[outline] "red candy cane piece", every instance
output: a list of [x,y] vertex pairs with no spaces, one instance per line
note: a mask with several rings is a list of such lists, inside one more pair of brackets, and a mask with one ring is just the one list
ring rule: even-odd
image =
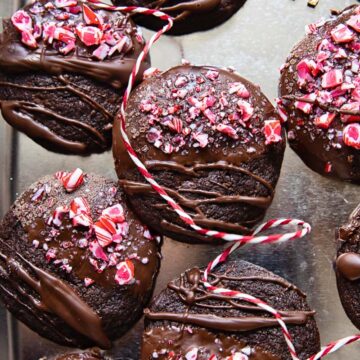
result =
[[333,69],[324,74],[322,78],[322,87],[326,89],[328,88],[332,88],[342,84],[343,82],[343,74],[342,70],[337,69]]
[[53,43],[56,27],[56,26],[55,22],[51,22],[47,23],[44,23],[43,26],[43,38],[44,42],[51,44]]
[[86,24],[89,25],[94,25],[101,26],[102,24],[102,20],[90,7],[85,4],[83,4],[83,16]]
[[111,235],[115,235],[117,231],[115,222],[111,220],[111,219],[107,217],[101,216],[99,219],[99,223],[101,223],[102,227],[108,231]]
[[75,216],[83,213],[84,214],[90,215],[90,207],[85,197],[77,197],[73,199],[70,204],[70,210],[69,215],[70,219],[74,218]]
[[125,285],[131,283],[134,279],[134,265],[132,261],[131,260],[128,260],[121,262],[115,267],[117,267],[117,271],[115,277],[115,281],[120,285]]
[[[345,123],[358,122],[360,121],[360,116],[358,115],[341,114],[341,121]],[[355,102],[351,103],[345,104],[341,107],[341,110],[345,110],[357,112],[360,111],[360,102]]]
[[65,206],[58,206],[54,211],[53,215],[51,216],[50,217],[47,222],[48,225],[54,225],[58,227],[60,227],[62,224],[63,215],[69,212],[69,208]]
[[61,179],[63,185],[67,192],[71,192],[75,191],[78,187],[82,185],[84,181],[84,174],[82,170],[78,168],[71,173],[64,173]]
[[246,122],[247,121],[251,118],[254,112],[254,110],[253,106],[249,103],[243,100],[239,100],[237,103],[238,110],[242,115],[242,120]]
[[265,120],[264,123],[264,129],[263,131],[266,139],[265,144],[269,144],[278,142],[282,141],[282,137],[281,135],[282,131],[281,122],[278,120]]
[[17,10],[19,11],[15,12],[11,18],[12,23],[18,30],[22,32],[24,31],[28,32],[32,32],[33,28],[32,18],[31,17],[28,13],[23,10]]
[[110,50],[110,47],[105,43],[103,43],[94,51],[92,55],[96,58],[100,60],[104,60],[108,55]]
[[69,30],[66,29],[62,27],[56,27],[54,31],[54,39],[58,40],[67,44],[75,42],[76,38],[75,34]]
[[78,25],[76,29],[77,34],[81,41],[87,46],[99,45],[103,36],[103,32],[98,28],[93,26],[88,26]]
[[57,8],[60,8],[76,6],[77,4],[77,0],[55,0],[54,3]]
[[93,224],[91,217],[87,214],[82,213],[77,215],[72,219],[72,223],[74,227],[78,226],[89,227]]
[[108,231],[107,227],[104,226],[102,222],[98,221],[93,224],[93,228],[95,232],[96,237],[98,241],[98,243],[101,247],[105,247],[109,245],[113,242],[113,238],[112,234]]
[[353,40],[355,36],[354,32],[347,27],[347,26],[343,24],[340,24],[334,28],[331,32],[332,39],[337,43],[344,43],[349,42]]
[[355,16],[351,16],[349,20],[347,21],[347,25],[358,32],[360,32],[360,15],[353,15]]
[[218,124],[216,128],[216,130],[232,138],[233,139],[237,139],[239,138],[237,134],[235,129],[228,125],[222,124]]
[[360,124],[356,123],[352,124],[350,124],[345,127],[343,131],[343,140],[346,145],[350,147],[352,147],[358,150],[360,150]]
[[72,51],[75,50],[76,45],[75,42],[69,42],[67,45],[59,49],[60,53],[64,54],[65,55],[66,55]]
[[314,123],[315,125],[319,127],[324,129],[328,129],[331,124],[336,116],[336,114],[334,113],[326,113],[320,116],[316,117],[315,116]]
[[102,215],[103,217],[107,217],[116,223],[121,223],[125,221],[124,211],[122,206],[120,204],[116,204],[111,207],[107,208],[102,211]]
[[108,258],[106,254],[103,249],[97,241],[93,241],[89,244],[89,248],[92,253],[93,256],[97,259],[99,259],[107,262],[108,260]]
[[120,54],[121,52],[127,43],[128,40],[127,37],[123,36],[113,47],[112,46],[109,52],[109,56],[112,56],[117,50]]
[[21,39],[22,43],[23,43],[29,47],[32,48],[37,48],[38,46],[37,42],[35,38],[31,32],[27,31],[22,31],[21,36],[22,36]]

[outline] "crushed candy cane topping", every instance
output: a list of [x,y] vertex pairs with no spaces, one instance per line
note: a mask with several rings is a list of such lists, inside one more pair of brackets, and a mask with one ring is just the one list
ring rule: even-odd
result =
[[[80,169],[76,169],[72,172],[57,172],[54,176],[57,181],[53,184],[45,183],[33,189],[29,197],[30,204],[35,205],[38,213],[33,214],[34,218],[26,226],[37,231],[30,231],[29,240],[33,249],[44,252],[45,261],[54,264],[67,273],[79,270],[79,263],[72,260],[80,255],[84,261],[81,264],[80,276],[84,282],[85,288],[97,283],[99,279],[97,275],[112,268],[113,281],[121,286],[135,283],[135,268],[136,264],[148,265],[150,253],[146,251],[139,255],[139,243],[147,244],[151,241],[159,241],[150,232],[146,226],[135,224],[137,237],[137,242],[133,241],[133,235],[130,231],[130,224],[123,206],[116,201],[117,189],[112,186],[106,191],[98,192],[98,202],[91,208],[88,199],[93,197],[87,185],[92,180]],[[74,193],[72,199],[66,203],[58,203],[58,193],[63,191]],[[39,232],[39,218],[43,218],[44,222]],[[92,197],[87,199],[87,194]]]
[[[153,87],[147,95],[139,101],[138,110],[142,117],[146,118],[149,125],[146,136],[148,143],[168,154],[188,151],[189,147],[196,148],[208,148],[212,146],[218,146],[216,139],[233,143],[247,143],[251,141],[261,141],[268,132],[264,127],[264,123],[262,118],[261,109],[245,84],[239,81],[233,83],[216,68],[210,68],[197,71],[183,71],[165,76],[164,81],[157,69],[150,69],[144,78],[159,77],[159,81],[163,80],[163,86]],[[277,137],[266,138],[266,144],[279,141]],[[277,136],[281,136],[281,125],[279,121],[280,130]]]
[[124,54],[133,49],[133,41],[137,41],[140,44],[144,44],[144,40],[140,31],[133,29],[131,24],[124,15],[115,11],[111,17],[110,13],[104,10],[97,10],[92,7],[91,2],[85,3],[78,0],[50,0],[45,4],[41,1],[36,1],[22,10],[18,10],[11,18],[12,23],[19,32],[22,43],[30,48],[35,49],[43,45],[48,48],[51,47],[56,50],[61,54],[66,55],[76,51],[82,56],[101,61],[114,55],[119,55]]
[[[288,95],[278,100],[278,109],[282,118],[286,121],[287,117],[287,110],[291,104],[301,114],[307,114],[306,120],[297,122],[298,127],[305,127],[310,131],[308,127],[314,125],[318,133],[324,134],[329,140],[330,146],[340,149],[344,146],[359,149],[358,129],[360,120],[360,63],[359,59],[360,45],[360,6],[354,8],[347,20],[339,24],[322,35],[322,39],[318,44],[316,53],[312,56],[306,56],[296,65],[297,77],[297,83],[299,90],[292,102]],[[318,36],[318,32],[325,22],[321,22],[316,26],[312,26],[308,34]]]

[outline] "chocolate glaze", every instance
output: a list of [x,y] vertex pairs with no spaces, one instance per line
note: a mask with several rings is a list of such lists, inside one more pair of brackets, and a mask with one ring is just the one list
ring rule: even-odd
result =
[[[61,54],[57,51],[49,48],[41,40],[37,49],[31,49],[21,43],[19,34],[8,19],[4,21],[4,30],[0,44],[0,68],[4,69],[8,72],[13,72],[15,73],[32,71],[40,71],[55,75],[60,75],[67,72],[80,74],[88,76],[96,80],[104,82],[116,88],[124,87],[127,83],[129,76],[138,56],[142,49],[143,45],[138,42],[136,38],[136,28],[128,16],[116,11],[97,10],[100,16],[112,24],[116,24],[117,28],[122,28],[130,35],[133,46],[133,48],[125,54],[114,55],[110,58],[102,61],[94,60],[89,52],[89,49],[79,41],[76,42],[77,50],[65,56]],[[136,80],[140,81],[144,70],[149,66],[148,57],[142,64]],[[44,21],[44,14],[32,14],[32,17],[36,20]],[[82,21],[82,14],[78,15],[71,15],[77,24]],[[28,10],[33,6],[30,4],[23,9]]]
[[[24,103],[16,101],[1,101],[0,103],[2,115],[7,122],[15,128],[23,132],[27,135],[39,141],[51,142],[56,148],[75,153],[84,153],[87,151],[86,144],[67,140],[55,134],[46,127],[36,121],[33,114],[30,113],[34,110],[38,111],[42,108],[35,104]],[[27,105],[27,109],[23,109],[23,105]]]
[[[75,242],[85,236],[86,231],[78,231],[73,234],[73,227],[70,219],[65,217],[62,221],[62,229],[56,240],[46,241],[50,229],[46,223],[46,217],[42,216],[36,217],[30,225],[24,224],[27,235],[29,246],[31,246],[33,240],[39,240],[40,244],[47,243],[49,247],[56,250],[59,258],[65,258],[69,260],[69,264],[78,278],[82,280],[88,277],[95,280],[97,284],[104,288],[110,288],[118,286],[114,280],[116,269],[113,267],[99,273],[94,268],[89,262],[90,255],[86,249],[82,249],[76,246],[71,247],[67,249],[62,247],[61,243],[70,239]],[[144,265],[139,262],[135,268],[135,277],[139,282],[132,285],[129,290],[136,294],[141,296],[147,289],[152,280],[153,274],[157,265],[157,261],[156,256],[148,256],[153,255],[154,245],[153,241],[140,237],[141,231],[140,225],[131,217],[131,213],[125,207],[125,216],[128,220],[129,226],[129,233],[127,236],[127,241],[136,242],[137,253],[140,258],[147,257],[150,263]],[[25,192],[22,196],[26,202],[31,203],[31,199],[34,193],[30,190]],[[67,201],[58,199],[56,204],[51,200],[45,203],[53,203],[50,209],[50,215],[60,203]],[[129,256],[135,251],[131,248],[127,248],[122,251],[122,258]],[[75,192],[76,196],[84,196],[84,193]],[[75,196],[71,195],[65,197],[70,200]],[[109,197],[108,202],[111,203],[115,200]],[[51,188],[55,188],[54,183]],[[61,190],[62,194],[66,191]]]
[[[266,146],[260,131],[247,142],[228,140],[221,140],[215,133],[213,145],[200,149],[186,144],[183,152],[167,154],[148,143],[144,142],[144,131],[148,126],[145,115],[138,112],[138,105],[142,99],[150,98],[151,90],[159,85],[156,78],[151,78],[144,82],[133,92],[128,105],[127,127],[131,142],[136,152],[147,168],[161,185],[187,210],[194,216],[194,220],[198,225],[211,227],[223,231],[237,231],[248,233],[250,228],[263,217],[264,211],[271,204],[274,194],[274,182],[265,177],[261,172],[247,168],[247,164],[263,157],[270,157],[270,153],[276,146],[279,151],[285,144],[277,144],[273,147]],[[200,67],[192,66],[177,66],[158,76],[162,79],[171,79],[183,75],[197,76],[209,70],[217,70],[225,82],[240,82],[244,84],[251,94],[256,111],[255,127],[261,128],[261,120],[278,117],[270,102],[264,97],[259,88],[237,74],[211,67]],[[225,192],[189,188],[185,185],[174,188],[164,185],[164,181],[161,176],[163,170],[175,177],[178,173],[183,182],[191,182],[197,178],[205,177],[211,172],[217,171],[238,176],[249,177],[249,182],[254,182],[254,188],[261,190],[263,195],[257,195],[249,196],[240,190],[238,193],[226,187],[226,183],[219,181],[215,185],[223,188]],[[114,124],[113,137],[113,148],[116,169],[121,183],[125,191],[130,195],[129,200],[143,196],[145,199],[150,196],[154,199],[154,190],[137,175],[138,172],[127,153],[120,136],[120,123],[117,119]],[[234,223],[221,219],[211,218],[200,208],[210,204],[224,206],[231,204],[257,209],[252,218],[244,216],[244,220]],[[189,229],[166,218],[159,221],[159,231],[164,230],[168,236],[192,237],[201,240],[206,237],[196,234]],[[159,197],[158,201],[152,199],[152,206],[158,209],[170,209],[166,203]],[[159,107],[162,102],[161,94],[157,94]],[[251,147],[253,151],[247,150]]]
[[347,279],[351,281],[355,281],[360,279],[360,254],[354,253],[344,253],[337,258],[336,263],[336,269]]
[[[233,353],[245,348],[246,344],[229,335],[220,334],[216,335],[203,329],[198,328],[192,329],[192,333],[190,334],[186,331],[178,331],[175,329],[167,326],[165,327],[155,327],[145,332],[143,338],[141,358],[143,360],[148,360],[153,358],[154,349],[158,351],[167,347],[170,340],[172,344],[171,347],[176,354],[185,354],[192,349],[194,345],[201,347],[205,347],[209,354],[213,354],[222,359],[233,354]],[[250,349],[252,350],[248,360],[278,360],[280,359],[266,352],[255,347]],[[158,354],[159,358],[164,358],[159,354]]]
[[0,257],[7,265],[11,274],[15,274],[17,278],[24,282],[39,294],[40,301],[33,299],[33,303],[37,304],[37,308],[44,311],[53,313],[58,316],[74,329],[83,335],[91,339],[100,346],[104,348],[110,348],[111,343],[104,332],[102,327],[101,320],[97,314],[80,298],[72,288],[60,279],[37,267],[28,261],[19,254],[15,254],[33,271],[37,278],[32,277],[29,271],[16,260],[1,253]]
[[[327,136],[327,132],[313,124],[309,116],[294,107],[294,102],[304,95],[299,88],[297,81],[297,71],[296,66],[303,58],[316,58],[320,42],[324,39],[330,37],[331,30],[340,24],[345,24],[348,19],[352,16],[357,5],[352,5],[339,12],[334,16],[327,20],[322,26],[318,27],[316,33],[307,35],[304,39],[295,46],[286,60],[282,71],[278,89],[279,95],[283,100],[285,108],[289,116],[288,120],[286,124],[288,132],[292,136],[288,136],[289,145],[300,157],[305,164],[313,170],[325,176],[336,177],[343,180],[360,183],[360,151],[354,148],[344,145],[337,133],[341,134],[345,125],[340,119],[340,114],[357,114],[358,112],[345,111],[335,107],[316,101],[300,99],[304,102],[312,103],[317,107],[330,112],[338,114],[331,124],[333,131],[333,136]],[[329,173],[326,169],[327,163],[331,164],[331,170]],[[305,124],[301,126],[298,125],[301,121]],[[337,147],[341,144],[341,148]]]
[[[285,359],[287,355],[283,357],[274,355],[279,351],[274,343],[274,351],[267,352],[263,347],[264,337],[268,328],[278,327],[278,322],[261,308],[243,301],[231,299],[225,296],[209,292],[204,285],[203,276],[204,272],[196,267],[180,275],[180,279],[172,281],[168,284],[168,290],[162,292],[168,294],[160,300],[155,300],[151,310],[146,309],[144,313],[147,325],[144,333],[141,360],[147,360],[155,358],[166,359],[166,355],[171,351],[178,355],[185,355],[189,351],[197,348],[199,352],[198,359],[207,359],[213,354],[222,359],[247,347],[246,353],[251,360]],[[224,272],[210,272],[207,281],[210,285],[241,290],[247,284],[259,283],[258,289],[263,289],[265,295],[268,283],[276,284],[290,291],[296,291],[300,297],[306,298],[302,292],[284,279],[271,274],[267,275],[257,271],[251,273],[245,272],[236,276],[236,269],[232,275],[232,267],[231,262]],[[305,327],[315,313],[314,311],[296,311],[278,310],[286,324]],[[248,333],[260,331],[261,342],[247,341]],[[181,312],[174,311],[180,307],[175,304],[176,300],[170,295],[169,290],[177,295],[179,299],[185,306]],[[236,317],[236,309],[246,314]],[[171,311],[166,311],[166,307],[171,308]],[[154,352],[158,356],[153,356]]]
[[[177,314],[164,312],[154,313],[147,309],[143,312],[146,318],[152,320],[163,320],[172,321],[184,324],[190,324],[214,330],[217,330],[233,332],[243,332],[255,330],[268,327],[278,326],[278,322],[275,318],[253,317],[238,318],[228,317],[224,318],[209,314]],[[300,313],[293,316],[283,317],[283,321],[288,324],[296,324],[298,325],[307,323],[307,315],[303,313]]]
[[[37,114],[47,115],[47,119],[53,119],[68,126],[77,127],[93,138],[93,141],[97,143],[97,152],[101,152],[108,149],[108,142],[102,133],[92,126],[76,119],[63,116],[43,107],[39,104],[22,101],[10,100],[0,100],[0,106],[4,119],[12,126],[42,144],[46,144],[56,150],[65,153],[87,154],[89,151],[86,141],[74,141],[68,140],[56,134],[43,124],[37,121]],[[86,91],[72,82],[65,75],[60,75],[56,78],[65,85],[61,86],[49,86],[40,87],[0,81],[0,86],[16,88],[33,91],[68,91],[76,95],[94,109],[94,111],[99,111],[107,121],[107,125],[104,126],[103,131],[105,134],[111,132],[113,118],[112,114],[102,105],[89,96]]]
[[[114,182],[92,174],[85,174],[84,184],[72,193],[67,193],[59,180],[52,175],[40,179],[18,198],[0,224],[0,250],[3,255],[0,259],[0,297],[6,306],[18,319],[43,336],[63,345],[81,348],[97,345],[104,348],[110,346],[99,333],[99,324],[108,339],[115,340],[125,333],[142,315],[143,308],[150,298],[154,285],[160,262],[160,243],[144,234],[145,229],[123,202],[123,195]],[[129,229],[118,252],[117,263],[131,258],[134,266],[134,281],[121,286],[115,281],[116,267],[110,264],[98,271],[91,262],[95,257],[88,246],[80,246],[79,240],[87,238],[89,243],[95,239],[87,233],[89,229],[78,227],[74,229],[68,216],[63,217],[61,227],[57,228],[48,225],[47,220],[59,205],[68,205],[76,197],[85,197],[89,204],[92,218],[96,221],[104,209],[117,203],[122,204]],[[56,259],[49,259],[47,255],[48,249],[54,251]],[[34,197],[41,189],[45,189],[43,194],[38,198]],[[86,278],[90,278],[94,283],[86,287]],[[104,264],[99,261],[99,266]]]
[[[191,313],[177,314],[165,312],[156,313],[146,309],[144,312],[146,318],[153,320],[167,320],[187,324],[191,324],[216,330],[235,332],[238,331],[249,331],[265,327],[277,326],[278,322],[274,318],[254,317],[251,316],[242,318],[227,317],[223,318],[209,314],[193,314]],[[186,287],[185,277],[182,273],[180,277],[180,284],[178,287],[174,282],[170,282],[167,287],[176,292],[181,300],[191,306],[201,306],[204,300],[214,299],[223,301],[230,305],[225,308],[239,308],[258,311],[264,311],[255,306],[243,305],[225,296],[217,294],[213,294],[207,291],[202,280],[203,273],[197,267],[186,272],[186,278],[191,287]],[[211,285],[215,286],[224,280],[228,280],[240,282],[245,281],[253,281],[272,282],[291,289],[292,285],[280,278],[256,277],[238,277],[222,275],[217,275],[210,272],[209,277],[215,279],[211,281]],[[305,324],[309,318],[316,313],[303,311],[299,312],[280,311],[284,321],[290,324]],[[217,308],[219,305],[210,305],[210,308]],[[196,298],[196,293],[202,294]],[[300,292],[303,297],[304,295]]]

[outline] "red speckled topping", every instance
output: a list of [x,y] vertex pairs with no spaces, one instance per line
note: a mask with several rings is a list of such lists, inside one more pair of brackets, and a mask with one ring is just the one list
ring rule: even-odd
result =
[[[30,48],[37,48],[42,44],[55,49],[60,53],[65,55],[73,51],[79,51],[83,57],[91,57],[98,60],[103,60],[114,55],[125,54],[133,48],[132,39],[130,35],[133,31],[131,24],[126,21],[126,16],[118,12],[114,18],[111,13],[101,10],[92,9],[91,4],[86,4],[76,0],[52,0],[48,1],[37,1],[23,10],[17,11],[11,18],[13,24],[21,35],[21,42]],[[143,40],[142,35],[137,33],[136,40],[142,44]]]
[[137,111],[146,119],[148,126],[146,137],[148,143],[159,149],[166,154],[176,153],[185,154],[188,149],[219,147],[225,142],[231,147],[256,142],[268,144],[281,141],[281,128],[280,121],[276,119],[274,114],[269,119],[264,119],[264,109],[269,106],[259,93],[252,94],[248,86],[255,87],[232,72],[209,67],[200,68],[187,66],[172,69],[160,75],[152,69],[145,76],[154,75],[148,80],[150,85],[154,78],[155,84],[146,88],[146,96],[141,99],[139,94]]
[[[333,139],[332,146],[341,148],[343,143],[347,146],[360,150],[360,92],[360,77],[359,73],[360,67],[359,59],[360,45],[360,7],[355,7],[352,14],[345,21],[326,31],[318,45],[316,53],[303,57],[296,66],[297,76],[297,84],[301,95],[294,98],[294,107],[304,113],[315,126],[327,133],[329,140]],[[316,37],[324,22],[307,27],[309,36]],[[342,131],[334,131],[334,121],[339,114]],[[300,120],[299,126],[303,125]],[[289,99],[285,96],[285,101]]]
[[[118,190],[111,182],[103,187],[98,194],[91,194],[92,189],[98,189],[98,179],[94,181],[93,176],[84,174],[81,169],[77,169],[70,173],[60,171],[54,175],[56,179],[40,183],[25,194],[25,205],[21,199],[19,210],[15,210],[28,234],[29,240],[34,251],[42,251],[44,255],[44,260],[68,274],[74,271],[84,282],[85,286],[89,286],[96,282],[103,285],[115,283],[121,285],[140,283],[144,277],[141,273],[145,271],[142,267],[147,265],[153,255],[151,243],[154,239],[145,226],[140,225],[119,201]],[[37,205],[37,213],[30,210]],[[135,267],[141,267],[135,276]]]

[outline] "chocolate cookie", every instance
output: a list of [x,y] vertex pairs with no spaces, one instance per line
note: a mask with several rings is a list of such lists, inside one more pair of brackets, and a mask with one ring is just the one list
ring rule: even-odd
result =
[[360,204],[350,216],[348,223],[339,228],[337,232],[337,246],[338,246],[336,263],[335,266],[339,295],[344,308],[348,316],[355,326],[360,329],[360,246]]
[[[161,10],[175,19],[173,28],[166,34],[177,35],[181,35],[199,31],[207,30],[215,27],[226,21],[240,9],[246,0],[158,0],[112,0],[114,4],[119,5],[134,6],[138,6]],[[153,16],[139,16],[134,17],[135,22],[152,30],[158,30],[167,23]]]
[[323,175],[335,177],[349,181],[360,182],[360,80],[359,71],[360,7],[354,5],[333,16],[328,20],[308,26],[308,34],[300,43],[295,46],[282,69],[279,90],[279,108],[287,122],[287,134],[289,143],[292,148],[311,169]]
[[[104,357],[100,350],[94,349],[90,349],[92,350],[74,352],[61,355],[55,357],[53,360],[110,360],[110,358],[106,357]],[[43,359],[47,360],[47,358]]]
[[[183,358],[195,360],[221,359],[258,360],[287,360],[291,357],[279,326],[275,318],[268,313],[249,303],[212,294],[207,291],[202,280],[203,271],[195,267],[168,284],[167,289],[163,290],[152,302],[149,309],[145,309],[145,331],[143,337],[141,360],[158,359],[176,359]],[[296,351],[300,359],[306,359],[320,349],[319,335],[314,316],[306,301],[306,296],[292,284],[265,269],[247,262],[238,260],[231,260],[210,274],[209,281],[214,285],[250,294],[265,301],[280,312],[295,342]]]
[[[285,146],[285,138],[278,116],[273,107],[257,86],[241,77],[235,72],[213,67],[183,65],[154,76],[140,84],[132,93],[127,108],[127,131],[135,151],[155,178],[178,203],[194,217],[196,224],[218,230],[245,233],[261,220],[272,201],[282,162]],[[186,226],[144,179],[125,151],[117,121],[114,126],[113,145],[116,170],[133,209],[148,226],[157,231],[178,240],[189,242],[214,240],[196,233]]]
[[[64,153],[84,155],[103,152],[111,147],[111,133],[114,114],[119,108],[124,90],[137,57],[144,46],[144,40],[139,31],[127,15],[114,11],[96,10],[96,5],[88,4],[75,0],[37,0],[14,14],[11,19],[4,20],[4,29],[0,39],[0,105],[2,114],[5,120],[16,129],[23,132],[48,150]],[[145,61],[140,73],[150,65]]]
[[112,340],[119,338],[141,317],[144,306],[151,296],[159,266],[159,238],[154,238],[125,205],[123,201],[123,195],[114,182],[93,174],[85,175],[78,169],[72,173],[58,173],[54,176],[46,176],[34,184],[18,198],[8,212],[0,225],[0,297],[5,305],[17,318],[39,334],[59,344],[83,348],[95,345],[109,349]]

